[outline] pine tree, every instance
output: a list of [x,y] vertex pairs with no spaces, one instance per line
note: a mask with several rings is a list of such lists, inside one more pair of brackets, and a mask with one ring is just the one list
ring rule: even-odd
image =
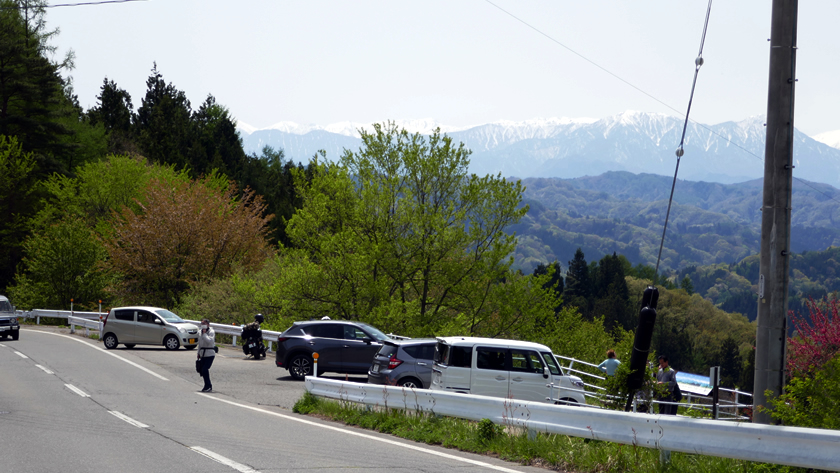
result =
[[44,16],[46,2],[42,0],[0,0],[0,135],[17,137],[25,152],[33,152],[40,162],[41,171],[46,173],[69,171],[60,161],[69,148],[63,137],[73,133],[60,119],[72,112],[65,95],[65,84],[58,71],[72,67],[72,54],[60,63],[53,62],[50,58],[55,49],[48,41],[57,31],[47,31]]
[[141,153],[154,163],[172,164],[179,168],[189,166],[189,149],[193,136],[190,103],[183,91],[178,90],[171,84],[166,84],[155,64],[147,81],[147,91],[135,118],[134,127]]

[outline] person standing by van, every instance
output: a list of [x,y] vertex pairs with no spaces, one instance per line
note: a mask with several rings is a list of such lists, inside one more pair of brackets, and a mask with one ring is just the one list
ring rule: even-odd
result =
[[213,363],[216,354],[215,341],[215,332],[210,326],[209,320],[205,318],[201,322],[197,356],[201,363],[201,369],[200,373],[204,381],[204,386],[201,392],[212,392],[212,385],[209,374],[209,370]]
[[616,357],[615,351],[612,349],[607,350],[607,359],[602,362],[598,365],[598,369],[604,372],[609,376],[614,376],[615,371],[621,363]]

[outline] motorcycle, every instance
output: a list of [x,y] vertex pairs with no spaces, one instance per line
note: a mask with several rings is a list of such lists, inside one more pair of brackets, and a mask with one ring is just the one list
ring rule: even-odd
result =
[[259,360],[261,357],[265,359],[266,353],[266,348],[263,342],[262,335],[262,331],[257,323],[252,323],[242,327],[242,337],[244,342],[243,347],[243,351],[245,355],[251,355],[255,360]]

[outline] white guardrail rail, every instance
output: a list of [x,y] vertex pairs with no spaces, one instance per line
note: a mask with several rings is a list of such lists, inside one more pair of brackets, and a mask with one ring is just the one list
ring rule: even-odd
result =
[[[63,311],[53,310],[35,309],[29,312],[24,312],[18,311],[19,317],[32,318],[36,318],[36,324],[40,324],[40,317],[67,319],[72,333],[75,333],[75,327],[78,326],[84,327],[88,336],[90,330],[101,331],[101,322],[108,313],[102,312]],[[211,326],[217,334],[224,334],[233,336],[232,343],[233,347],[237,345],[237,338],[241,336],[242,331],[241,326],[211,323]],[[263,330],[263,339],[268,345],[268,352],[273,351],[273,344],[279,336],[280,332]],[[199,325],[201,321],[185,320],[185,322]]]
[[572,407],[536,402],[399,387],[363,384],[306,376],[305,381],[306,390],[316,396],[384,408],[397,409],[463,418],[476,421],[486,418],[497,424],[524,428],[531,434],[540,432],[588,438],[657,449],[809,468],[836,470],[840,464],[840,431],[734,422],[723,422],[679,416],[630,413],[583,407]]

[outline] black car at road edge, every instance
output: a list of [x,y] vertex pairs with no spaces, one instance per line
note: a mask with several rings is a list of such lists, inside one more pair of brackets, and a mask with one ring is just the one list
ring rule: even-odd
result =
[[313,353],[318,353],[318,375],[327,372],[367,375],[374,356],[382,345],[383,341],[391,338],[371,325],[362,322],[337,320],[314,320],[295,323],[278,337],[278,348],[276,352],[276,366],[287,369],[293,379],[300,380],[313,373]]

